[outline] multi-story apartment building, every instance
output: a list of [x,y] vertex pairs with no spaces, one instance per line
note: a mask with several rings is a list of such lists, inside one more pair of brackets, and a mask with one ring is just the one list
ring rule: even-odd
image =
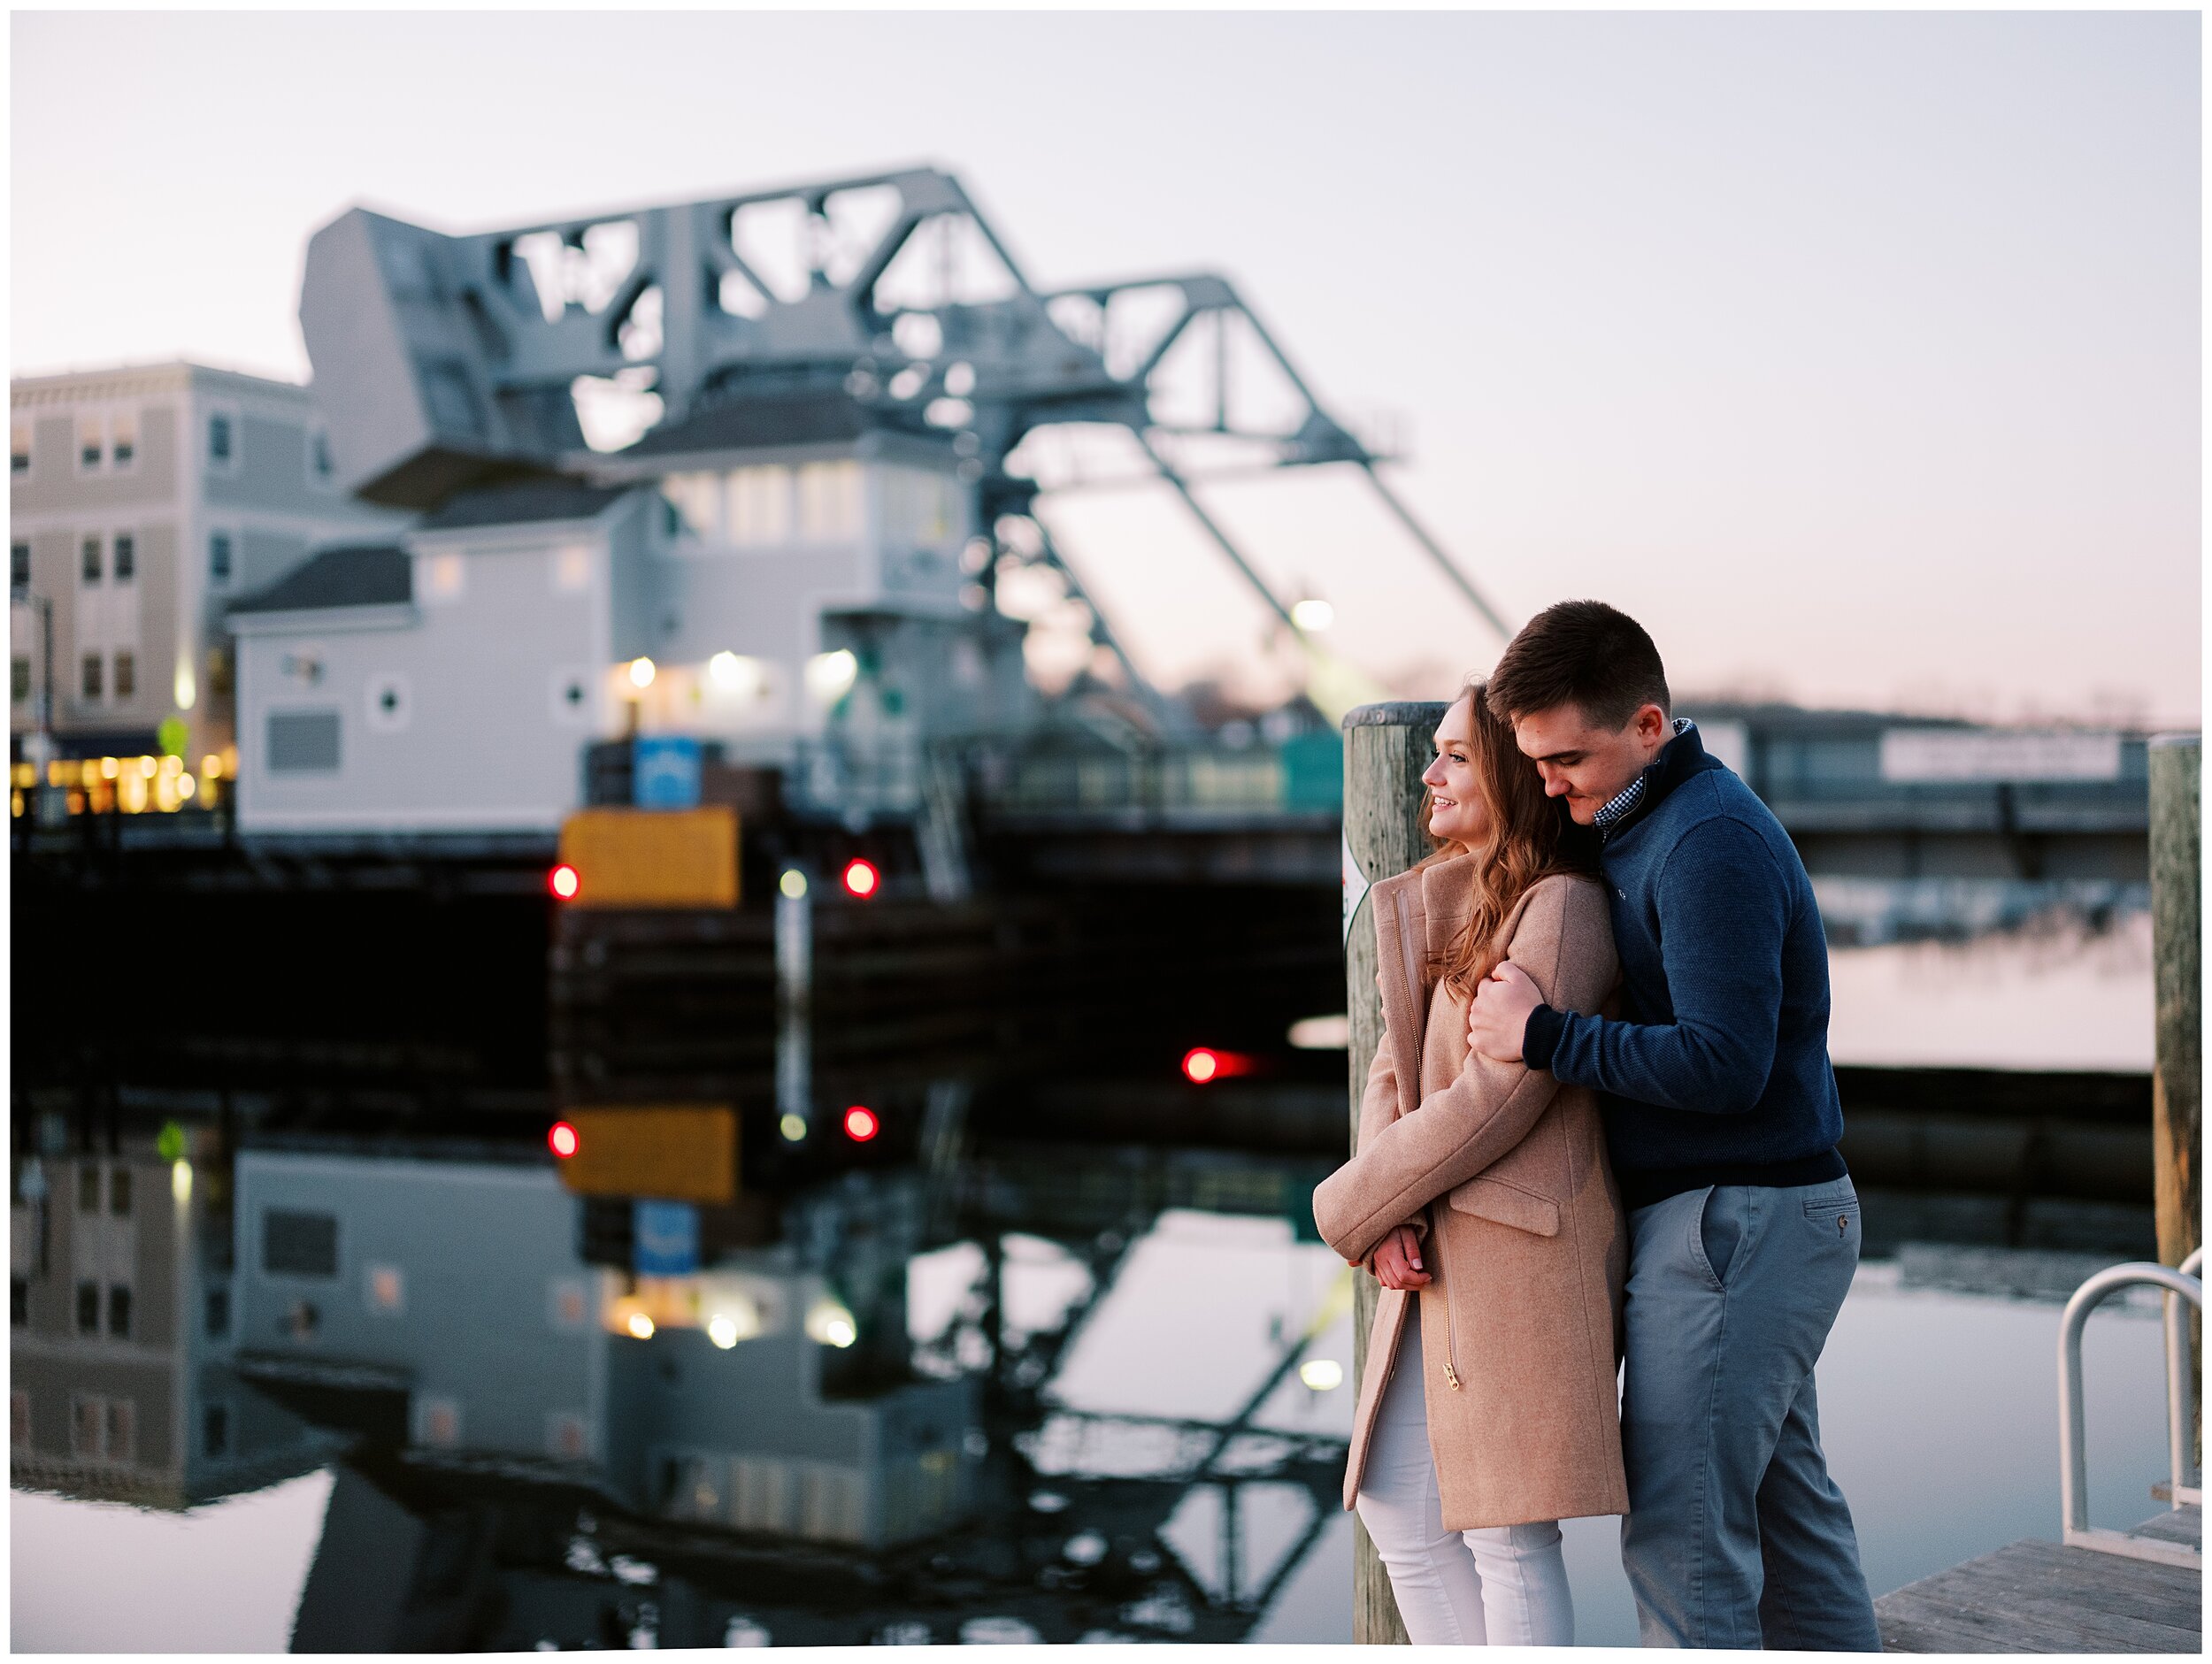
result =
[[11,1476],[13,1484],[174,1510],[265,1484],[319,1466],[342,1444],[255,1390],[234,1370],[242,1334],[234,1311],[230,1217],[222,1169],[163,1154],[151,1136],[125,1138],[119,1152],[18,1155],[11,1171]]
[[307,387],[182,363],[15,379],[11,384],[11,755],[23,759],[27,737],[46,729],[56,757],[152,755],[165,719],[181,718],[188,758],[220,751],[233,741],[232,656],[222,615],[229,599],[276,580],[321,541],[389,533],[404,521],[346,496],[334,484],[315,404]]

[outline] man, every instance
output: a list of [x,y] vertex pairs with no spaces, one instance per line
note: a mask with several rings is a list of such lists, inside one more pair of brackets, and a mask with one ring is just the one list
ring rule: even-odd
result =
[[1880,1651],[1848,1506],[1828,1474],[1819,1441],[1813,1369],[1858,1263],[1858,1201],[1837,1146],[1843,1123],[1826,1042],[1829,1001],[1825,941],[1809,880],[1789,838],[1759,798],[1704,748],[1691,722],[1672,719],[1662,659],[1640,625],[1605,603],[1575,600],[1546,610],[1517,635],[1489,679],[1487,700],[1578,825],[1592,829],[1607,885],[1623,978],[1617,1019],[1552,1010],[1525,973],[1507,962],[1479,989],[1469,1024],[1474,1048],[1596,1090],[1631,1231],[1622,1430],[1630,1502],[1621,1544],[1646,1645]]

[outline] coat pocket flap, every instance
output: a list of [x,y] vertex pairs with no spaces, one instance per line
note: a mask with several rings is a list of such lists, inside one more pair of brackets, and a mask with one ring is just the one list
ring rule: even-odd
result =
[[1451,1208],[1540,1236],[1556,1236],[1561,1227],[1557,1203],[1504,1181],[1479,1174],[1450,1192],[1448,1200]]

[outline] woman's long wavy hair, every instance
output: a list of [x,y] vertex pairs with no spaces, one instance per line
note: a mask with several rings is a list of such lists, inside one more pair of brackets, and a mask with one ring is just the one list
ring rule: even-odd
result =
[[[1472,681],[1458,695],[1471,704],[1475,771],[1490,831],[1482,844],[1473,848],[1429,834],[1437,849],[1421,866],[1471,853],[1477,859],[1473,909],[1463,928],[1430,968],[1462,1000],[1471,1000],[1476,987],[1491,974],[1504,955],[1499,930],[1527,890],[1547,876],[1584,870],[1563,847],[1563,820],[1558,806],[1546,795],[1537,768],[1518,750],[1511,727],[1488,712],[1483,682]],[[1425,789],[1419,823],[1426,832],[1434,794]]]

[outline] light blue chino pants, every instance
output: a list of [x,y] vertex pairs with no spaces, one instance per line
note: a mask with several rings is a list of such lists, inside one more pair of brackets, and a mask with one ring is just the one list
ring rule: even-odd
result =
[[1632,1212],[1622,1431],[1631,1510],[1622,1522],[1622,1558],[1636,1600],[1644,1645],[1879,1652],[1880,1643],[1847,1504],[1828,1473],[1819,1442],[1814,1369],[1859,1261],[1860,1221],[1855,1191],[1847,1177],[1802,1187],[1717,1186],[1683,1192]]

